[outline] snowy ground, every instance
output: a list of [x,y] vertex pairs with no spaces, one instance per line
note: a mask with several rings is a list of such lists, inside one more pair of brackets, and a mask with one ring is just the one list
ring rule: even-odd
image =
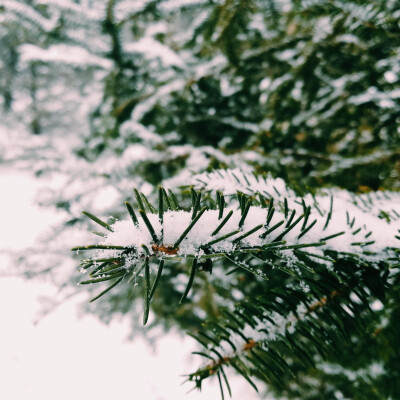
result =
[[[56,296],[57,288],[46,282],[28,281],[13,277],[1,277],[0,282],[0,310],[1,322],[0,359],[0,398],[10,400],[37,399],[45,400],[96,399],[141,400],[220,399],[219,389],[216,382],[207,382],[201,394],[196,392],[187,393],[191,388],[190,384],[181,385],[184,379],[180,375],[193,370],[195,364],[189,357],[193,342],[170,334],[159,342],[156,354],[143,340],[127,341],[127,325],[115,322],[108,326],[102,325],[94,316],[88,315],[78,319],[76,312],[76,304],[83,300],[76,297],[68,301],[38,323],[34,324],[35,316],[40,310],[39,296]],[[4,250],[8,248],[23,251],[23,248],[34,243],[35,238],[56,216],[37,207],[33,204],[34,193],[40,184],[27,174],[3,167],[0,170],[0,185],[3,194],[0,198],[0,219],[2,226],[0,241],[0,273],[13,273],[15,266],[10,265]],[[259,398],[247,384],[240,379],[231,379],[234,399],[255,399]]]

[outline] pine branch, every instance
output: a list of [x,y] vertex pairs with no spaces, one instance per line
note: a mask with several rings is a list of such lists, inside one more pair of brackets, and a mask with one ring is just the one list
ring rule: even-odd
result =
[[[394,269],[399,262],[399,230],[392,226],[389,219],[382,219],[358,198],[336,190],[298,197],[279,180],[263,179],[241,173],[218,171],[222,184],[235,182],[232,188],[222,187],[213,200],[210,192],[203,188],[204,196],[199,191],[191,190],[192,202],[190,209],[180,208],[172,192],[167,193],[161,186],[158,190],[158,210],[152,208],[139,191],[134,191],[139,205],[145,205],[151,213],[138,210],[142,220],[138,220],[132,206],[127,202],[129,220],[115,222],[101,243],[88,246],[76,246],[73,251],[94,250],[94,257],[82,261],[81,267],[90,276],[80,284],[93,284],[113,280],[112,284],[92,300],[102,297],[126,278],[130,282],[144,272],[144,309],[143,324],[147,323],[152,300],[160,281],[165,263],[191,260],[192,266],[187,272],[187,283],[179,303],[186,302],[199,273],[212,273],[215,262],[219,268],[234,267],[226,272],[227,280],[231,274],[256,280],[261,285],[276,280],[276,275],[283,273],[293,278],[292,287],[277,287],[260,297],[239,303],[232,312],[224,311],[225,318],[214,324],[210,332],[202,330],[193,336],[206,349],[198,353],[212,362],[188,376],[199,387],[203,380],[214,375],[218,377],[222,394],[229,384],[223,370],[224,366],[231,367],[255,387],[252,377],[259,376],[277,386],[281,385],[281,374],[290,371],[289,359],[294,356],[297,361],[314,365],[316,352],[323,358],[327,357],[340,342],[349,338],[348,327],[359,330],[362,319],[355,318],[369,308],[369,296],[380,296],[383,285],[378,279],[362,278],[374,270],[380,277],[382,266]],[[159,264],[154,284],[150,285],[150,266],[155,263]],[[350,293],[364,293],[361,305],[351,298]],[[375,196],[381,207],[385,207],[385,199]],[[251,195],[247,195],[245,184],[252,187]],[[308,287],[308,296],[303,291],[304,285]],[[386,194],[391,201],[395,194]],[[206,186],[206,179],[202,179],[202,185]],[[237,191],[238,184],[242,191]]]
[[[208,336],[202,335],[202,330],[192,337],[202,336],[201,344],[205,349],[195,353],[211,361],[188,376],[188,380],[194,382],[198,386],[206,379],[216,375],[225,366],[234,368],[248,380],[253,376],[261,376],[280,386],[283,376],[275,372],[280,369],[281,374],[293,373],[287,359],[293,363],[293,358],[302,365],[315,365],[317,361],[307,349],[311,347],[318,348],[324,359],[329,353],[341,351],[340,344],[349,341],[348,330],[359,329],[365,317],[361,317],[368,305],[360,305],[351,296],[352,292],[363,291],[364,283],[355,278],[350,272],[345,284],[332,275],[330,285],[322,289],[326,291],[330,289],[330,293],[315,299],[321,292],[316,280],[306,279],[313,295],[306,295],[299,287],[293,286],[289,290],[285,288],[277,288],[268,295],[254,299],[249,299],[235,306],[234,313],[228,312],[216,322],[207,323],[204,327]],[[275,306],[277,297],[282,299],[279,312]],[[353,315],[340,306],[342,303],[352,310]],[[239,361],[245,368],[239,370],[234,367]],[[361,274],[369,274],[364,270]],[[323,274],[333,274],[327,271]],[[341,337],[334,331],[340,332]]]
[[[297,197],[279,182],[270,182],[264,180],[261,185],[274,187],[278,197],[266,197],[260,191],[257,198],[270,205],[266,208],[252,206],[255,197],[248,197],[240,191],[238,195],[239,210],[235,208],[236,199],[232,197],[227,203],[223,194],[217,191],[215,204],[218,204],[218,210],[211,210],[204,207],[198,212],[201,202],[201,193],[192,190],[192,207],[190,211],[178,210],[164,210],[165,189],[159,188],[159,211],[153,210],[151,214],[146,214],[141,208],[139,212],[143,222],[138,221],[131,205],[127,203],[128,211],[133,221],[120,221],[106,228],[111,231],[103,243],[94,245],[73,247],[73,251],[91,250],[98,251],[86,266],[88,270],[95,269],[96,273],[91,280],[82,283],[94,283],[112,278],[124,271],[131,273],[142,260],[156,261],[180,260],[186,257],[202,262],[208,259],[224,257],[237,267],[268,281],[268,275],[262,269],[249,267],[249,259],[264,259],[268,258],[286,260],[279,268],[297,276],[301,269],[311,270],[306,262],[297,259],[298,250],[314,247],[320,252],[310,257],[317,257],[321,260],[328,260],[325,254],[330,251],[353,254],[362,258],[366,248],[370,255],[379,254],[392,246],[395,250],[398,245],[397,230],[393,230],[393,239],[390,238],[391,231],[382,220],[369,215],[370,223],[364,219],[365,225],[353,231],[354,219],[350,224],[348,215],[361,210],[353,203],[345,203],[348,210],[343,209],[343,201],[340,196],[334,203],[339,203],[339,209],[334,209],[333,192],[327,202],[325,195],[313,197],[313,201],[320,204],[320,211],[328,217],[319,216],[309,225],[299,223],[314,212],[307,204],[310,200],[307,196],[298,201]],[[378,224],[385,225],[387,237],[374,240],[373,232]],[[251,181],[254,177],[236,172],[233,178],[240,185]],[[101,268],[92,266],[103,260],[106,251],[111,252],[110,261],[106,261]],[[139,206],[148,201],[139,191],[134,190]],[[192,271],[187,289],[182,299],[186,297],[193,282],[195,267]],[[339,225],[340,214],[346,212],[345,224]],[[119,267],[115,272],[109,267],[116,262]],[[129,246],[118,246],[119,241],[129,242]],[[230,209],[224,219],[220,222],[225,209]],[[185,220],[188,225],[179,233],[176,227],[185,227]],[[281,210],[277,210],[273,205],[282,205]],[[295,219],[296,212],[305,212]],[[375,225],[370,232],[367,225]],[[100,221],[97,217],[91,216],[94,221]],[[353,241],[362,235],[363,240]],[[203,219],[208,223],[199,225]],[[169,200],[173,199],[172,191],[169,196]],[[264,219],[265,224],[256,224]],[[382,256],[376,256],[377,263]]]

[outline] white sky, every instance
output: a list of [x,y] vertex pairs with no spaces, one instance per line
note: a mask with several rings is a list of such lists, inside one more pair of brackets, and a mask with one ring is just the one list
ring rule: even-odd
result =
[[[138,399],[155,400],[175,400],[220,399],[218,383],[206,381],[202,393],[194,392],[186,394],[191,388],[190,384],[181,385],[184,373],[193,371],[200,359],[189,359],[193,344],[192,340],[169,334],[159,341],[156,355],[142,339],[127,343],[127,324],[114,322],[109,326],[102,325],[92,314],[77,319],[76,304],[84,299],[75,297],[61,306],[37,325],[33,324],[34,317],[40,310],[39,296],[55,296],[58,289],[47,283],[36,281],[26,281],[18,278],[2,277],[0,281],[0,398],[10,400],[38,399],[43,400],[102,399],[134,400]],[[3,194],[0,198],[0,219],[2,226],[0,237],[0,272],[13,272],[14,266],[8,264],[7,258],[1,250],[6,248],[21,249],[34,243],[35,236],[57,217],[33,205],[34,194],[39,184],[27,174],[2,167],[0,171],[0,186]],[[255,399],[259,398],[250,386],[240,378],[229,380],[233,391],[233,399]]]

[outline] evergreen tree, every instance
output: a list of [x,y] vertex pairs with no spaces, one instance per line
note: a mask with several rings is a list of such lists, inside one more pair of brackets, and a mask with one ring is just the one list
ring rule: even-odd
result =
[[[73,250],[84,255],[79,268],[88,275],[81,281],[93,296],[95,310],[105,321],[120,313],[133,315],[135,323],[146,322],[145,332],[157,325],[184,329],[198,341],[202,367],[187,376],[199,388],[207,378],[219,379],[222,396],[229,392],[228,367],[243,376],[252,386],[261,381],[278,398],[313,398],[395,399],[400,391],[398,337],[399,293],[400,187],[399,74],[400,6],[397,1],[321,0],[310,1],[238,0],[146,0],[139,2],[109,0],[96,7],[88,2],[41,1],[31,2],[5,1],[4,12],[18,16],[3,18],[4,67],[12,77],[23,73],[17,63],[28,61],[30,74],[36,83],[26,82],[32,101],[29,110],[40,117],[40,128],[30,129],[40,134],[51,118],[43,111],[51,94],[40,79],[50,78],[54,85],[67,86],[49,54],[55,43],[84,49],[89,63],[66,70],[95,91],[95,97],[87,95],[90,132],[78,126],[79,141],[62,170],[69,177],[62,190],[42,201],[55,204],[66,212],[65,223],[46,246],[55,256],[44,261],[41,248],[26,261],[50,268],[65,261],[65,243],[82,242]],[[29,57],[13,45],[15,27],[4,24],[34,22],[42,32],[34,44],[31,36],[21,38],[18,47],[35,44],[45,51]],[[13,79],[1,80],[3,107],[7,109],[18,92]],[[90,223],[100,225],[95,244],[84,234],[82,208]],[[43,17],[53,22],[52,28],[43,29]],[[17,2],[28,12],[18,14]],[[64,116],[72,118],[74,106]],[[35,102],[42,88],[42,100]],[[111,197],[105,204],[99,199]]]

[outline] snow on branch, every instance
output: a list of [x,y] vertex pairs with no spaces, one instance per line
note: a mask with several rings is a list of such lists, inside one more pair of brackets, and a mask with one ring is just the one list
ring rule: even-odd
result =
[[[89,271],[89,279],[80,283],[87,284],[101,282],[118,278],[106,291],[127,276],[136,276],[144,270],[150,270],[149,262],[158,262],[158,276],[165,261],[193,260],[188,285],[181,299],[187,297],[199,265],[211,273],[213,260],[224,259],[236,269],[249,272],[261,279],[269,280],[262,263],[255,267],[249,262],[253,257],[265,260],[272,256],[281,260],[281,267],[289,274],[297,275],[302,268],[312,270],[298,255],[300,254],[323,261],[328,264],[333,262],[328,252],[344,253],[376,263],[390,259],[400,248],[400,224],[399,193],[376,192],[372,194],[357,196],[336,189],[322,192],[316,195],[297,196],[279,179],[257,177],[231,169],[193,177],[206,190],[196,191],[191,187],[191,205],[180,205],[172,191],[159,187],[157,207],[153,206],[144,194],[134,190],[138,211],[127,201],[126,206],[130,218],[110,225],[88,212],[83,212],[106,231],[94,233],[103,238],[95,244],[73,247],[74,251],[94,251],[94,256],[81,262],[82,272]],[[217,189],[216,197],[210,196],[210,188]]]
[[43,31],[48,32],[52,31],[57,25],[59,20],[60,14],[56,13],[49,19],[43,16],[39,13],[32,7],[26,4],[21,4],[20,2],[12,0],[6,0],[1,3],[7,12],[13,13],[34,24],[40,27]]
[[147,36],[140,39],[140,40],[126,44],[124,48],[125,52],[130,53],[140,53],[148,59],[157,58],[161,60],[163,66],[175,66],[181,68],[183,68],[185,65],[184,61],[169,47],[163,44],[151,37]]
[[326,236],[342,231],[348,231],[348,235],[344,234],[329,241],[329,246],[338,251],[354,251],[354,247],[350,247],[355,237],[361,239],[363,234],[366,242],[371,242],[369,249],[379,252],[388,247],[395,247],[400,244],[396,238],[400,224],[400,192],[383,191],[371,192],[357,195],[348,191],[335,188],[321,190],[316,195],[308,194],[302,197],[296,195],[294,191],[288,188],[282,179],[269,176],[265,178],[244,172],[238,168],[233,170],[218,170],[211,173],[206,173],[195,175],[191,178],[192,183],[197,189],[210,190],[219,190],[226,195],[233,195],[240,192],[256,197],[260,194],[270,200],[273,199],[283,205],[287,202],[289,208],[300,214],[308,205],[318,216],[315,229],[306,236],[311,240],[316,240],[321,233]]
[[91,54],[83,48],[78,46],[62,44],[48,46],[50,47],[46,49],[30,44],[23,44],[19,49],[21,56],[21,62],[27,62],[38,61],[46,63],[50,62],[57,63],[62,63],[80,66],[84,66],[91,65],[106,69],[110,69],[112,65],[111,61],[101,57]]

